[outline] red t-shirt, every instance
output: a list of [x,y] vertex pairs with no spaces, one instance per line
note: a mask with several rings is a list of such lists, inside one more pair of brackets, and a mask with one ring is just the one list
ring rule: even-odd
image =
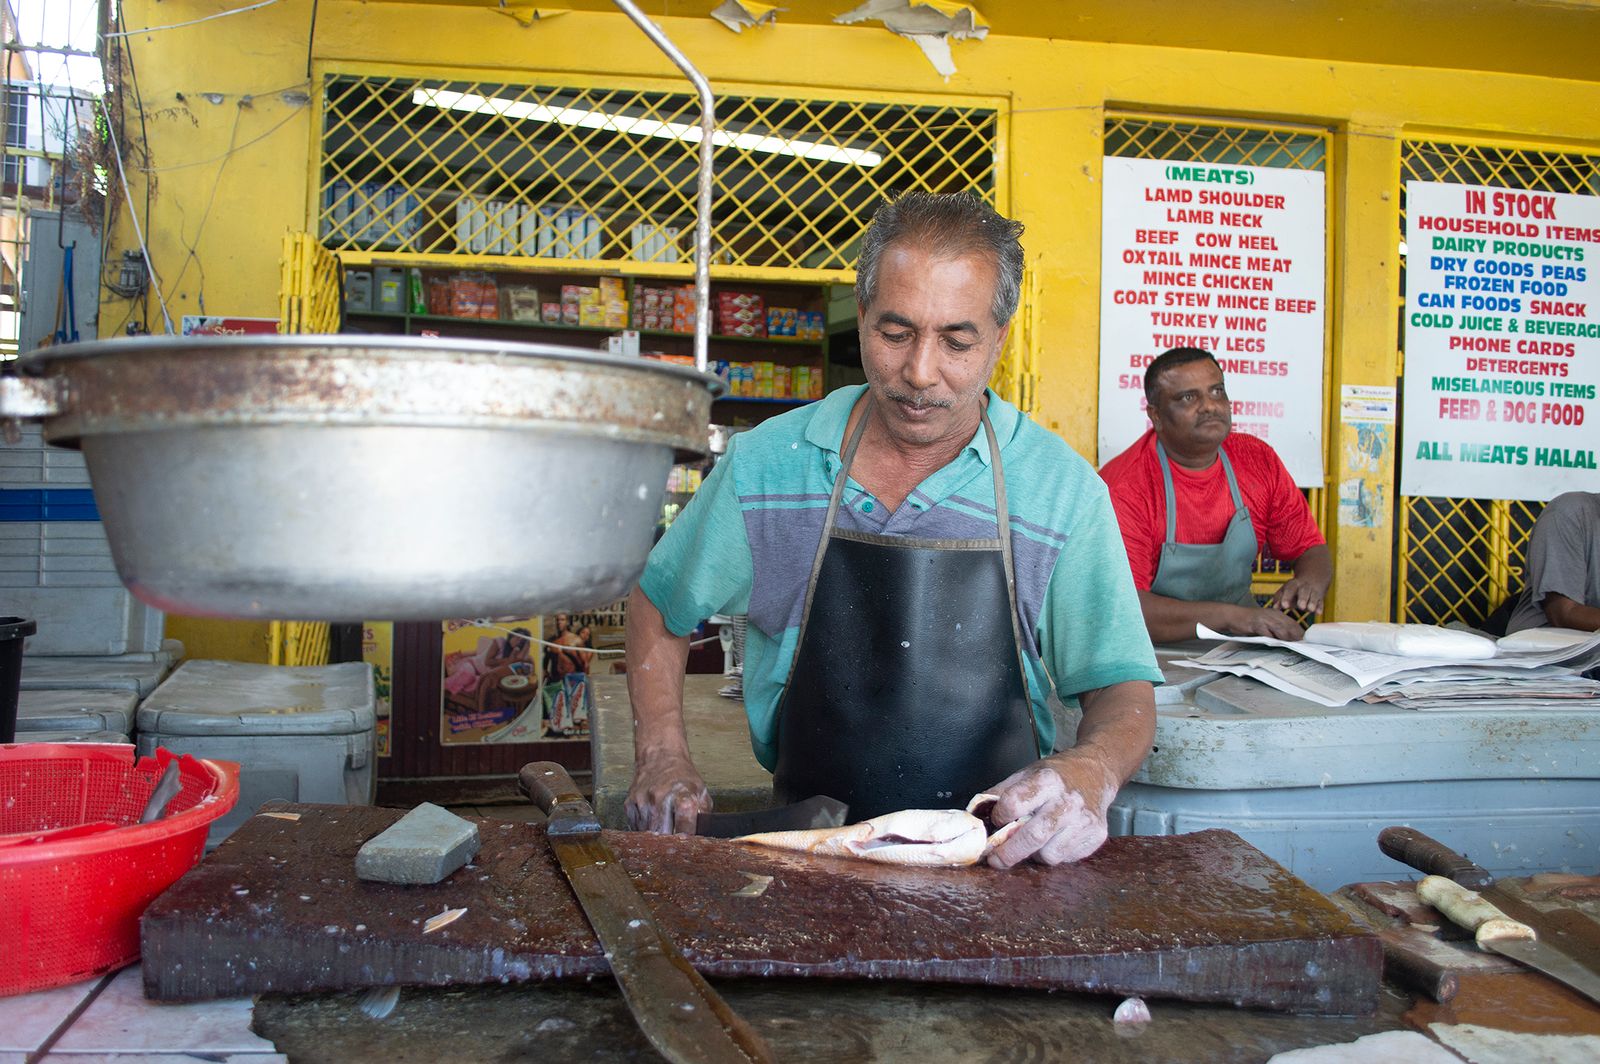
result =
[[[1230,460],[1255,531],[1258,551],[1268,550],[1274,558],[1292,562],[1306,550],[1325,542],[1305,501],[1279,457],[1266,442],[1247,434],[1233,431],[1222,445]],[[1147,591],[1154,581],[1166,532],[1166,508],[1162,472],[1156,452],[1156,436],[1153,428],[1100,470],[1119,522],[1136,588]],[[1235,510],[1220,460],[1203,471],[1190,471],[1169,458],[1177,507],[1176,540],[1181,543],[1220,544]]]

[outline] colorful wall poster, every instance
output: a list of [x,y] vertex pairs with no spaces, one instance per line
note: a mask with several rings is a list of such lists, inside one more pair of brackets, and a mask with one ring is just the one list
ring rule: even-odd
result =
[[593,703],[590,681],[597,658],[591,619],[584,615],[560,612],[549,615],[544,632],[545,644],[542,659],[544,720],[544,735],[551,739],[587,739],[589,732]]
[[376,730],[376,757],[390,757],[392,736],[391,731],[393,674],[393,624],[389,622],[364,622],[362,632],[362,660],[372,666],[374,675]]
[[1280,455],[1298,486],[1321,486],[1323,475],[1323,369],[1325,353],[1326,203],[1324,176],[1320,171],[1109,157],[1104,159],[1098,465],[1115,457],[1148,429],[1142,381],[1145,368],[1159,353],[1178,346],[1212,351],[1224,371],[1233,408],[1234,429],[1266,439]]
[[1404,495],[1542,501],[1568,490],[1600,491],[1596,459],[1596,389],[1600,380],[1600,197],[1437,183],[1407,182],[1405,346],[1401,490]]
[[187,336],[274,335],[278,333],[279,319],[273,318],[234,317],[195,315],[183,315],[181,321],[181,335]]
[[1390,470],[1397,403],[1396,388],[1388,386],[1342,385],[1340,401],[1340,443],[1344,475],[1339,484],[1338,522],[1341,526],[1355,528],[1379,528],[1388,525],[1389,504],[1387,486]]
[[545,737],[542,722],[541,678],[535,641],[544,627],[540,617],[483,623],[473,620],[448,620],[442,623],[440,744],[459,745],[538,741]]

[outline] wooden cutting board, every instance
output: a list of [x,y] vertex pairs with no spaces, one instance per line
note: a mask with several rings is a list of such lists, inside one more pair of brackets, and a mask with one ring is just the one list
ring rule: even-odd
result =
[[[1331,1014],[1366,1014],[1375,1007],[1382,964],[1381,942],[1320,895],[1231,832],[1209,831],[1182,836],[1113,838],[1092,859],[1061,867],[907,869],[758,849],[720,839],[607,832],[604,837],[667,933],[705,975],[897,979],[1133,994]],[[146,995],[166,1001],[396,984],[436,986],[603,976],[608,965],[538,825],[478,819],[483,847],[473,862],[436,886],[403,886],[362,882],[353,874],[356,849],[403,815],[400,810],[320,805],[281,805],[248,821],[219,849],[153,903],[141,922]],[[466,913],[431,933],[424,930],[429,918],[458,907]]]

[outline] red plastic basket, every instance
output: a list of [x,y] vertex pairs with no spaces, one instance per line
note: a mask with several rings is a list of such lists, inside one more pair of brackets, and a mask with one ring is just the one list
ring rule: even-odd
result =
[[[149,903],[192,868],[202,856],[209,824],[233,808],[239,795],[237,764],[176,755],[164,749],[136,762],[131,744],[0,744],[0,997],[63,985],[122,967],[139,956],[139,919]],[[182,786],[162,819],[144,825],[137,822],[168,763],[177,759]],[[118,826],[84,836],[30,840],[37,833],[107,820]]]

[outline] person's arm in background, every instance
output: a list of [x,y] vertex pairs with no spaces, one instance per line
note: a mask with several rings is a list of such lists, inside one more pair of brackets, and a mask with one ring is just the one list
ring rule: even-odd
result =
[[1202,623],[1212,630],[1228,635],[1261,635],[1288,641],[1299,641],[1305,633],[1296,622],[1275,608],[1257,608],[1215,601],[1188,601],[1162,596],[1148,590],[1138,592],[1140,607],[1152,641],[1159,644],[1179,642],[1196,638],[1196,623]]
[[1543,599],[1542,607],[1552,626],[1587,631],[1600,631],[1600,607],[1584,604],[1557,593],[1550,593]]
[[1290,563],[1293,568],[1293,578],[1281,586],[1268,604],[1279,610],[1319,613],[1323,610],[1327,590],[1333,578],[1333,565],[1329,548],[1324,543],[1308,549]]
[[1261,442],[1257,474],[1264,480],[1264,491],[1268,500],[1264,508],[1265,546],[1273,557],[1286,561],[1294,569],[1292,578],[1281,585],[1268,604],[1274,610],[1319,613],[1323,610],[1326,594],[1334,575],[1331,553],[1301,490],[1294,482],[1281,457],[1265,443]]

